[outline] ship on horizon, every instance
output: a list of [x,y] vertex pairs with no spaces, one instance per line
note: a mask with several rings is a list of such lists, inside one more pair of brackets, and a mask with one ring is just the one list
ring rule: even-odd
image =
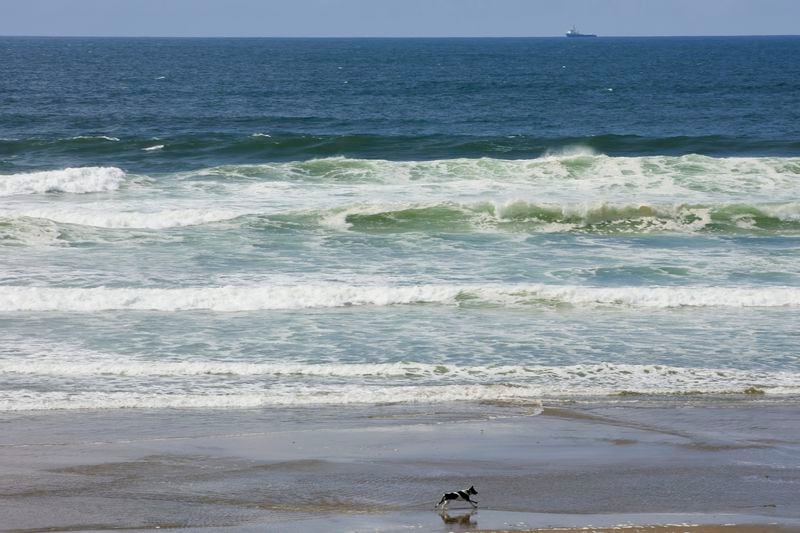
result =
[[597,35],[595,34],[586,34],[579,32],[575,26],[574,25],[571,29],[566,32],[566,37],[570,38],[589,37],[597,37]]

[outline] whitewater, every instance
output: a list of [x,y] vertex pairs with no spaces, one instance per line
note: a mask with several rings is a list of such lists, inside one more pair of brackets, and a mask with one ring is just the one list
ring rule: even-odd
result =
[[550,285],[464,286],[453,285],[377,286],[319,285],[302,286],[187,288],[173,289],[45,288],[0,286],[0,311],[64,311],[87,312],[120,309],[167,311],[190,310],[210,310],[224,312],[281,309],[328,308],[358,306],[383,306],[417,304],[441,304],[446,305],[477,304],[510,306],[563,304],[589,306],[615,306],[660,308],[685,307],[800,307],[800,288],[778,287],[757,289],[714,287],[677,288],[673,287],[626,287],[606,288]]
[[[608,157],[579,147],[532,160],[464,159],[403,162],[333,158],[286,163],[217,167],[165,175],[129,175],[117,167],[85,167],[0,176],[0,193],[10,198],[0,209],[0,219],[8,226],[21,226],[37,221],[102,228],[164,229],[239,220],[245,223],[261,217],[272,223],[310,224],[343,230],[417,229],[418,224],[440,229],[520,229],[544,232],[580,231],[643,232],[666,231],[772,231],[795,232],[800,228],[800,186],[797,181],[800,158]],[[68,202],[49,202],[55,193],[81,194],[97,198]]]
[[[6,349],[0,351],[0,410],[47,411],[55,409],[260,408],[271,406],[356,405],[387,402],[486,401],[540,402],[549,398],[761,395],[776,399],[800,394],[800,369],[787,368],[800,298],[800,274],[796,241],[800,233],[800,159],[791,157],[611,156],[576,146],[529,160],[469,159],[398,161],[338,157],[285,162],[217,166],[177,172],[138,172],[115,167],[73,167],[0,176],[0,246],[5,250],[0,312]],[[641,336],[656,335],[664,344],[655,348]],[[737,333],[746,323],[752,334],[745,340]],[[42,320],[51,325],[43,332],[33,326]],[[67,332],[82,329],[81,341]]]

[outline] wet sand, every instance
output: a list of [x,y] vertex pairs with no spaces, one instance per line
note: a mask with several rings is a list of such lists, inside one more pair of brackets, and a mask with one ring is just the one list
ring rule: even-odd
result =
[[[800,403],[743,399],[596,402],[583,404],[438,406],[380,406],[371,408],[223,411],[134,411],[19,413],[0,416],[0,531],[88,531],[165,528],[222,529],[233,531],[397,531],[413,528],[424,531],[588,531],[637,531],[711,533],[800,531]],[[474,485],[478,491],[479,510],[454,502],[445,513],[433,509],[442,492]]]

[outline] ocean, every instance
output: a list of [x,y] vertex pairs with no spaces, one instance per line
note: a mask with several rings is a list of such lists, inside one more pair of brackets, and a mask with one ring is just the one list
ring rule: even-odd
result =
[[735,397],[794,402],[800,386],[800,37],[740,37],[734,38],[470,39],[212,39],[0,38],[0,412],[50,412],[54,410],[311,408],[459,402],[480,405],[627,399],[690,398],[703,402]]

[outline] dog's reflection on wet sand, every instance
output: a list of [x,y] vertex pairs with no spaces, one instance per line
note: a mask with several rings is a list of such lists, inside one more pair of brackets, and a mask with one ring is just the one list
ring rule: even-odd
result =
[[474,510],[461,514],[455,515],[450,515],[445,509],[439,513],[445,525],[455,525],[471,527],[477,526],[477,521],[472,518],[478,512]]

